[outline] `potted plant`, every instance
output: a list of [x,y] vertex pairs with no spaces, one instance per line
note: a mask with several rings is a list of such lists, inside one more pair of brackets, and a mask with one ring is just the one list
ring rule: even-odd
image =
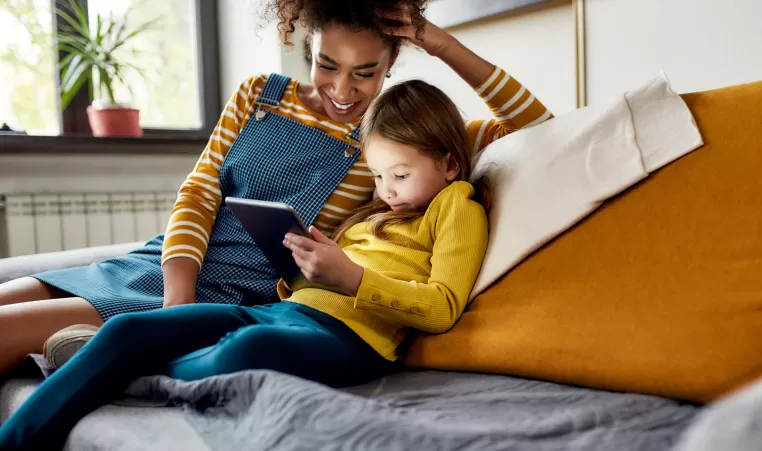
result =
[[[128,59],[128,46],[136,36],[152,28],[158,22],[159,17],[128,30],[128,21],[129,9],[119,20],[115,20],[111,14],[108,18],[97,16],[92,26],[81,0],[69,0],[69,11],[56,8],[56,15],[66,23],[57,35],[58,48],[67,54],[60,62],[61,78],[61,106],[65,109],[80,90],[87,84],[91,104],[87,109],[88,118],[94,136],[139,136],[143,134],[139,124],[139,111],[124,104],[117,103],[114,93],[116,81],[133,93],[132,87],[125,81],[125,77],[130,71],[142,76],[145,72]],[[133,48],[132,56],[137,56],[137,51]]]

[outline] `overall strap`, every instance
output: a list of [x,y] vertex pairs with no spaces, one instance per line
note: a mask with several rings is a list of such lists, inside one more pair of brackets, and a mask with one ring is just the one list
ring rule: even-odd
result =
[[359,123],[355,128],[353,132],[349,134],[347,134],[344,136],[350,140],[350,144],[352,147],[359,148],[360,144],[360,132],[361,126]]
[[[262,91],[258,97],[255,103],[267,105],[273,107],[277,107],[290,80],[290,77],[275,73],[270,74]],[[350,140],[351,147],[359,148],[360,125],[358,124],[353,131],[345,136]]]
[[262,91],[257,98],[256,103],[267,105],[273,107],[277,107],[290,80],[290,78],[273,72],[268,78]]

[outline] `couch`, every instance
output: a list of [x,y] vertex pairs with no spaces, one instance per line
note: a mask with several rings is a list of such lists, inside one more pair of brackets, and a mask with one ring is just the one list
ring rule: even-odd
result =
[[[256,381],[262,395],[249,403],[248,415],[271,394],[290,399],[296,405],[273,420],[270,410],[259,421],[271,421],[251,445],[253,449],[317,449],[316,440],[327,450],[354,444],[347,449],[480,449],[605,450],[758,450],[762,441],[762,382],[755,382],[706,405],[657,395],[647,384],[640,394],[629,393],[613,383],[596,387],[595,379],[565,379],[550,372],[534,379],[532,374],[499,375],[470,371],[423,371],[411,369],[365,385],[336,392],[260,371],[235,380]],[[166,402],[157,406],[113,405],[103,407],[80,422],[71,435],[66,449],[181,449],[185,450],[226,449],[222,443],[241,433],[241,422],[230,422],[231,415],[211,419],[199,414],[199,405],[179,403],[185,408],[168,407]],[[126,253],[141,243],[117,245],[0,260],[0,282],[47,270],[82,265]],[[547,272],[547,253],[561,252],[565,246],[577,254],[586,241],[579,238],[601,218],[620,208],[631,208],[620,198],[561,238],[552,242],[498,282],[503,289],[488,291],[486,297],[503,296],[507,282],[529,272],[530,281]],[[39,376],[25,375],[0,381],[0,422],[4,421],[40,383]],[[729,103],[760,102],[762,82],[750,90],[728,91],[700,98]],[[734,136],[726,142],[735,146],[744,141],[759,147],[760,128],[748,127],[741,138]],[[176,388],[165,380],[152,390],[172,395],[200,389],[198,385]],[[352,428],[338,439],[331,428],[344,425]],[[746,261],[760,261],[762,256],[745,253]],[[311,403],[298,396],[309,392]],[[451,338],[466,329],[454,329]],[[545,263],[537,264],[538,257],[546,259]],[[283,387],[299,387],[290,392]],[[564,272],[558,266],[552,272]],[[762,237],[762,224],[757,225]]]

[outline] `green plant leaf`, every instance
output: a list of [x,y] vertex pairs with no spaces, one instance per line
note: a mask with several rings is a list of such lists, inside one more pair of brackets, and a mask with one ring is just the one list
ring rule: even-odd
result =
[[70,36],[80,36],[85,38],[89,38],[89,29],[82,29],[77,21],[65,11],[59,8],[56,8],[56,12],[57,16],[63,19],[68,25],[62,26],[62,34]]
[[114,75],[120,82],[123,86],[125,86],[128,91],[133,98],[134,100],[135,94],[135,93],[131,85],[126,82],[120,70],[117,70]]
[[133,59],[129,55],[129,50],[118,50],[137,36],[156,26],[160,22],[161,16],[147,21],[129,31],[128,15],[137,6],[134,2],[123,16],[116,20],[112,12],[107,19],[99,15],[91,22],[80,0],[68,0],[68,8],[63,9],[57,8],[56,12],[63,22],[63,30],[58,33],[58,49],[67,53],[60,62],[62,102],[66,106],[87,81],[91,100],[93,96],[115,102],[114,89],[114,82],[118,80],[122,84],[134,95],[133,89],[127,82],[131,71],[146,78],[146,71],[134,63],[137,53],[133,51]]
[[58,49],[65,52],[70,53],[82,53],[80,54],[88,53],[88,43],[84,42],[80,39],[73,38],[69,37],[58,37]]
[[114,39],[112,43],[112,45],[121,40],[126,30],[127,25],[127,21],[126,20],[122,20],[119,26],[119,27],[114,34]]
[[65,57],[59,61],[59,70],[64,70],[72,59],[77,56],[77,55],[78,54],[69,52],[70,53],[67,53]]
[[148,30],[157,24],[162,18],[161,17],[157,17],[145,23],[120,40],[116,42],[112,49],[115,50],[123,45],[128,41],[138,35]]
[[75,44],[85,48],[90,42],[89,40],[79,36],[73,35],[66,35],[62,34],[55,37],[58,42],[62,42]]
[[62,91],[68,91],[75,84],[74,79],[79,76],[81,72],[85,71],[90,65],[82,55],[75,55],[65,68],[64,68],[61,81],[61,87]]
[[71,35],[74,33],[79,36],[88,39],[90,38],[89,24],[85,23],[84,25],[73,17],[66,11],[60,8],[55,8],[56,15],[61,18],[68,23],[71,28],[66,34]]
[[68,85],[72,76],[77,70],[77,69],[81,64],[90,65],[86,58],[80,54],[70,53],[67,57],[67,59],[61,61],[60,72],[61,70],[61,89]]
[[66,92],[62,92],[61,99],[61,108],[66,109],[69,105],[84,83],[88,81],[90,77],[87,73],[83,73],[83,74],[76,82],[72,89]]
[[112,104],[115,103],[115,99],[113,91],[112,81],[107,69],[103,67],[99,67],[99,83],[104,91],[105,90],[108,99]]
[[83,59],[75,56],[69,64],[62,81],[61,86],[61,98],[62,108],[66,108],[85,82],[91,77],[90,65]]
[[116,24],[113,19],[113,14],[110,14],[108,21],[108,26],[102,35],[102,42],[101,40],[102,45],[109,47],[113,45],[113,42],[115,42],[113,34]]
[[84,60],[84,56],[81,54],[73,53],[68,54],[71,57],[64,66],[63,60],[61,66],[62,76],[61,74],[62,87],[65,85],[67,80],[71,75],[76,67]]
[[86,30],[90,30],[89,20],[88,15],[83,5],[80,1],[76,0],[69,0],[69,5],[71,9],[74,13],[79,22],[81,27]]
[[94,87],[92,82],[91,80],[88,84],[87,82],[88,90],[88,98],[91,105],[94,99]]
[[96,23],[95,30],[92,32],[94,33],[92,37],[94,45],[96,46],[100,46],[103,40],[103,35],[101,34],[102,30],[102,21],[100,16],[99,14],[96,18]]
[[60,51],[67,52],[65,53],[72,54],[86,56],[90,54],[86,51],[81,50],[83,49],[79,49],[68,44],[60,44],[58,47]]

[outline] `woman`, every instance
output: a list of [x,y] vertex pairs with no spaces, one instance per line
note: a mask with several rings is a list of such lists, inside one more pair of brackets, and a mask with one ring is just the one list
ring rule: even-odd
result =
[[488,190],[485,183],[470,185],[471,155],[459,110],[442,91],[417,79],[391,87],[373,102],[363,120],[362,147],[380,197],[359,210],[338,228],[335,243],[311,226],[312,239],[288,233],[283,241],[308,279],[333,287],[329,290],[308,287],[292,293],[286,286],[279,286],[280,302],[251,306],[195,304],[148,312],[123,314],[107,322],[75,358],[45,381],[0,429],[0,450],[15,451],[59,448],[80,418],[114,399],[132,379],[151,373],[188,381],[250,369],[267,369],[334,386],[353,385],[383,376],[401,355],[401,343],[415,330],[431,333],[444,333],[459,319],[479,271],[488,241]]
[[145,311],[189,303],[263,304],[275,299],[277,275],[222,201],[229,196],[286,202],[294,206],[301,217],[327,235],[355,209],[372,198],[374,180],[361,153],[357,151],[358,123],[369,104],[380,92],[403,42],[410,42],[450,65],[484,100],[496,116],[493,120],[468,122],[469,145],[475,152],[507,133],[542,122],[553,116],[526,89],[503,71],[479,57],[447,33],[424,19],[421,12],[426,0],[342,1],[270,0],[267,10],[277,16],[282,39],[287,43],[295,24],[304,25],[312,39],[311,84],[303,84],[279,75],[257,76],[245,81],[228,102],[206,149],[180,190],[166,232],[129,255],[85,267],[49,272],[0,285],[0,374],[19,363],[27,353],[39,353],[51,333],[74,324],[100,325],[119,313]]

